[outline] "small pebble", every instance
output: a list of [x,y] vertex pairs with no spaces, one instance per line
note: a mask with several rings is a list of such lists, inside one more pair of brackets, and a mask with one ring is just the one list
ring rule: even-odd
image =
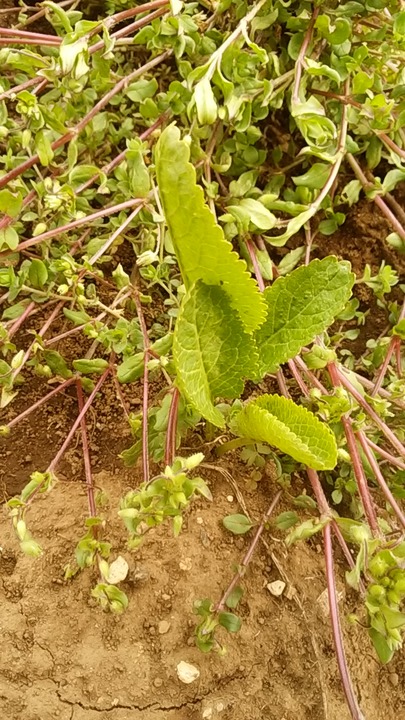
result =
[[213,708],[211,707],[209,707],[205,709],[202,715],[203,720],[209,720],[212,718],[213,714]]
[[192,559],[190,558],[185,558],[184,560],[180,561],[179,566],[181,570],[187,571],[191,570],[192,566]]
[[196,524],[203,525],[204,523],[204,521],[202,517],[197,517],[196,522],[198,523]]
[[188,663],[182,660],[177,666],[177,674],[180,681],[185,684],[189,684],[193,682],[199,678],[200,672],[198,668],[193,665]]
[[232,503],[234,501],[234,497],[232,495],[228,495],[226,498],[229,503]]
[[265,619],[261,617],[258,618],[258,622],[260,625],[264,625],[265,623]]
[[286,586],[286,583],[280,580],[278,580],[267,584],[267,588],[272,595],[276,597],[280,597],[283,593]]
[[163,685],[163,680],[160,678],[158,677],[154,679],[153,684],[157,689]]
[[164,620],[163,620],[159,622],[158,629],[159,634],[164,635],[162,634],[166,634],[169,630],[170,628],[170,624],[168,621]]
[[216,705],[216,709],[218,713],[222,712],[225,708],[225,704],[222,702],[218,702]]
[[399,683],[399,677],[398,673],[392,672],[394,673],[390,673],[389,677],[391,684],[395,687],[397,687]]

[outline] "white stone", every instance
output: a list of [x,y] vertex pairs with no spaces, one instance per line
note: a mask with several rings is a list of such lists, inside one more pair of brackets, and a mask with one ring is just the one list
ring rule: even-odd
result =
[[199,678],[200,672],[198,668],[193,665],[188,663],[184,661],[180,661],[177,666],[177,675],[180,681],[186,684],[190,684]]
[[286,583],[280,580],[278,580],[267,584],[267,588],[272,595],[276,597],[280,597],[283,593],[285,589],[286,585]]
[[129,568],[127,561],[122,556],[118,556],[115,561],[113,561],[109,567],[108,579],[108,583],[113,584],[117,584],[123,581],[127,576]]

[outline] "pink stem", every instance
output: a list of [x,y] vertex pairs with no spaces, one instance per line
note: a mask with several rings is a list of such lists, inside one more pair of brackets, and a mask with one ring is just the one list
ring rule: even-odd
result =
[[[116,95],[127,87],[133,80],[147,72],[165,60],[171,55],[171,51],[166,51],[120,80],[113,88],[100,99],[80,122],[66,133],[51,144],[52,151],[63,146],[79,135],[82,131],[91,121],[111,100]],[[31,167],[39,162],[39,155],[35,154],[13,169],[0,178],[0,190],[12,180],[18,177]]]
[[397,451],[405,458],[405,448],[391,430],[350,382],[345,376],[345,375],[336,368],[339,379],[341,383],[349,392],[363,409],[366,411],[369,416],[382,431],[386,438]]
[[92,392],[89,396],[78,416],[72,426],[63,444],[50,464],[45,472],[51,473],[54,472],[60,460],[71,442],[76,431],[80,425],[83,418],[92,404],[96,395],[106,379],[112,368],[108,367],[104,372],[97,382]]
[[[82,438],[83,456],[86,481],[89,512],[89,517],[97,517],[97,512],[94,494],[94,488],[91,465],[86,422],[85,414],[83,414],[80,421]],[[76,378],[76,385],[79,413],[83,413],[84,403],[82,384],[80,378]]]
[[176,438],[177,426],[178,408],[180,395],[179,391],[175,386],[172,396],[168,420],[168,424],[166,437],[165,454],[165,465],[171,466],[174,460],[176,449]]
[[138,198],[128,200],[113,206],[103,208],[87,216],[50,230],[19,244],[17,248],[13,252],[19,252],[27,248],[38,244],[59,235],[64,232],[70,231],[85,224],[90,223],[94,220],[120,212],[135,205],[143,204],[145,200]]
[[328,523],[323,529],[325,559],[329,606],[334,642],[339,670],[345,695],[353,720],[365,720],[364,716],[359,706],[353,687],[349,673],[344,649],[339,616],[338,605],[334,574],[334,569],[333,552],[331,536],[331,529]]
[[1,93],[0,94],[0,101],[25,89],[34,85],[37,85],[42,82],[43,78],[39,77],[35,77],[28,80]]
[[387,451],[382,448],[376,444],[368,438],[366,438],[368,444],[370,448],[376,452],[384,459],[390,463],[390,464],[403,470],[405,470],[405,463],[400,460]]
[[28,317],[31,313],[36,307],[36,303],[31,301],[27,306],[22,314],[14,323],[9,330],[8,334],[8,338],[11,339]]
[[295,67],[295,76],[292,94],[292,101],[294,105],[299,104],[299,88],[301,80],[303,65],[304,67],[305,56],[312,38],[312,35],[317,17],[321,8],[317,7],[313,11],[311,19],[301,46]]
[[391,506],[404,530],[405,528],[405,516],[388,486],[376,460],[373,453],[371,451],[365,435],[362,431],[357,431],[356,436],[374,473],[376,479],[386,499]]
[[[351,458],[355,477],[364,512],[371,531],[374,537],[379,537],[381,536],[373,503],[368,486],[362,462],[358,450],[352,425],[351,420],[347,415],[343,415],[341,419],[345,434]],[[341,385],[338,371],[336,365],[330,362],[328,369],[333,386],[337,389]]]
[[0,27],[0,36],[17,36],[23,38],[29,38],[39,40],[42,42],[42,40],[49,40],[52,42],[61,42],[61,38],[54,35],[48,35],[46,34],[33,32],[10,28]]
[[109,249],[114,242],[124,231],[132,221],[139,213],[144,207],[144,203],[135,208],[126,218],[123,222],[113,233],[88,261],[89,264],[92,265]]
[[149,353],[149,338],[138,291],[135,287],[133,295],[143,339],[144,347],[144,361],[143,384],[143,401],[142,424],[142,450],[143,472],[144,482],[149,482],[149,456],[148,433],[149,387],[148,367]]
[[28,416],[42,405],[50,400],[54,396],[63,390],[64,390],[76,380],[73,377],[68,379],[64,382],[56,387],[51,391],[13,419],[7,423],[6,427],[10,429],[16,425],[26,417]]
[[258,285],[260,291],[264,293],[265,285],[260,269],[252,240],[247,238],[245,241],[249,253]]
[[294,360],[288,360],[288,366],[295,380],[302,392],[308,398],[310,394],[308,388],[302,378],[298,371]]
[[[56,306],[38,333],[40,337],[44,336],[52,323],[58,315],[63,306],[65,302],[64,299]],[[25,353],[22,361],[20,365],[12,372],[11,379],[13,383],[23,368],[30,356],[31,352],[33,348],[37,342],[36,338],[28,348]]]
[[263,517],[259,526],[258,527],[250,545],[237,572],[215,608],[215,612],[218,613],[224,610],[228,598],[243,576],[256,548],[262,534],[264,530],[265,526],[273,512],[279,501],[281,496],[281,489],[276,494],[269,508]]

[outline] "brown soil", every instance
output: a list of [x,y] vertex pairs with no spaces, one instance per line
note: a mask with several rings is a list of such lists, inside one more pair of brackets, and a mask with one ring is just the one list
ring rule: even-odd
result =
[[[130,564],[130,572],[122,587],[130,599],[129,609],[121,616],[108,615],[94,605],[89,592],[97,580],[95,570],[85,571],[66,584],[63,580],[63,568],[71,559],[86,516],[87,504],[79,434],[66,454],[59,473],[60,482],[49,495],[37,498],[29,511],[29,528],[47,552],[36,561],[19,554],[16,539],[4,512],[0,541],[0,622],[2,641],[0,665],[0,716],[12,720],[349,720],[349,714],[343,698],[325,603],[324,561],[318,540],[286,550],[280,535],[267,533],[252,562],[243,584],[246,590],[241,606],[243,622],[240,634],[222,637],[228,653],[203,655],[196,649],[193,637],[195,619],[192,610],[194,600],[207,597],[218,600],[247,548],[247,537],[232,538],[221,526],[224,515],[239,511],[238,497],[244,499],[251,516],[259,520],[276,490],[270,479],[263,479],[254,493],[246,482],[247,472],[235,456],[221,465],[232,474],[234,485],[229,485],[221,474],[204,468],[215,501],[196,501],[188,515],[181,536],[174,540],[167,526],[150,532],[139,552],[131,554],[126,548],[126,533],[116,513],[120,496],[140,481],[140,471],[124,469],[117,454],[130,444],[129,432],[113,385],[107,385],[88,415],[94,481],[109,497],[105,536],[113,545],[112,558],[122,553]],[[405,660],[401,653],[385,668],[378,663],[364,630],[349,626],[344,617],[358,608],[357,596],[344,590],[344,562],[337,553],[341,612],[348,662],[366,720],[399,720],[403,712]],[[75,393],[71,388],[22,423],[9,439],[1,440],[0,453],[4,497],[20,491],[33,469],[46,469],[77,413]],[[335,237],[324,239],[318,250],[321,255],[333,252],[351,260],[357,273],[370,261],[376,270],[383,258],[399,267],[397,258],[382,244],[388,228],[372,207],[364,202]],[[35,380],[25,384],[6,415],[12,417],[43,394],[43,384]],[[199,668],[201,677],[191,685],[183,685],[176,676],[176,665],[183,659]],[[265,585],[281,577],[288,585],[282,598],[273,598]],[[129,386],[124,389],[131,410],[139,408],[141,387]],[[379,316],[369,315],[365,332],[367,337],[376,337],[381,330]],[[159,634],[159,622],[168,621],[168,632]],[[366,306],[371,299],[367,292],[360,298]]]

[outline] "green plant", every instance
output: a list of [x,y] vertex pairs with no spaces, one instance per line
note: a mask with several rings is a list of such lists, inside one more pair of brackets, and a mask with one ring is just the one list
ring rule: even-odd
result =
[[[0,29],[2,74],[0,92],[0,285],[2,292],[0,381],[2,410],[12,402],[32,373],[56,386],[0,429],[7,437],[22,419],[65,391],[77,393],[78,415],[48,468],[35,472],[21,494],[8,502],[21,550],[35,556],[43,551],[27,527],[29,507],[37,496],[56,485],[58,464],[80,427],[85,464],[89,515],[85,537],[78,541],[75,558],[80,569],[96,564],[101,578],[93,592],[104,608],[124,609],[127,600],[108,578],[108,545],[95,501],[85,417],[108,378],[113,383],[135,441],[122,457],[128,465],[142,458],[143,484],[121,501],[133,547],[139,544],[143,530],[173,516],[176,531],[195,491],[209,496],[203,479],[189,477],[189,460],[174,460],[185,434],[196,427],[214,442],[218,432],[237,435],[224,443],[222,451],[263,447],[271,458],[292,456],[295,471],[306,472],[317,506],[295,496],[287,468],[277,474],[288,500],[311,513],[301,522],[295,513],[276,519],[277,528],[289,530],[288,543],[323,532],[332,626],[344,688],[353,718],[362,718],[347,671],[337,613],[331,532],[340,544],[350,566],[349,582],[364,591],[366,624],[381,660],[388,661],[401,642],[402,564],[404,437],[402,358],[405,308],[396,271],[386,264],[375,275],[367,265],[358,281],[371,289],[387,319],[387,329],[359,359],[350,348],[366,315],[352,294],[355,279],[347,263],[332,256],[311,260],[311,254],[345,222],[348,211],[363,196],[377,207],[392,227],[386,241],[401,252],[405,241],[404,216],[394,192],[405,176],[403,79],[404,13],[395,1],[366,0],[353,3],[264,0],[248,7],[244,0],[207,5],[156,0],[132,8],[125,2],[109,2],[106,16],[89,21],[83,12],[46,1],[42,8],[53,34]],[[199,607],[205,631],[197,637],[210,650],[218,624],[236,632],[240,624],[223,608],[209,602]],[[129,413],[123,385],[142,382],[142,410],[136,414]],[[278,381],[279,393],[257,395],[257,387],[269,374]],[[63,342],[79,336],[88,350],[77,357]],[[349,497],[352,518],[340,518],[335,507]],[[150,458],[167,466],[163,474],[150,479]],[[294,238],[299,243],[280,260],[277,250]],[[29,322],[34,329],[27,345],[18,334]],[[324,476],[335,506],[330,507],[320,481]],[[298,403],[288,398],[291,382],[300,390]],[[347,543],[360,547],[355,567]],[[144,310],[158,308],[152,322]],[[22,9],[20,23],[28,22]]]

